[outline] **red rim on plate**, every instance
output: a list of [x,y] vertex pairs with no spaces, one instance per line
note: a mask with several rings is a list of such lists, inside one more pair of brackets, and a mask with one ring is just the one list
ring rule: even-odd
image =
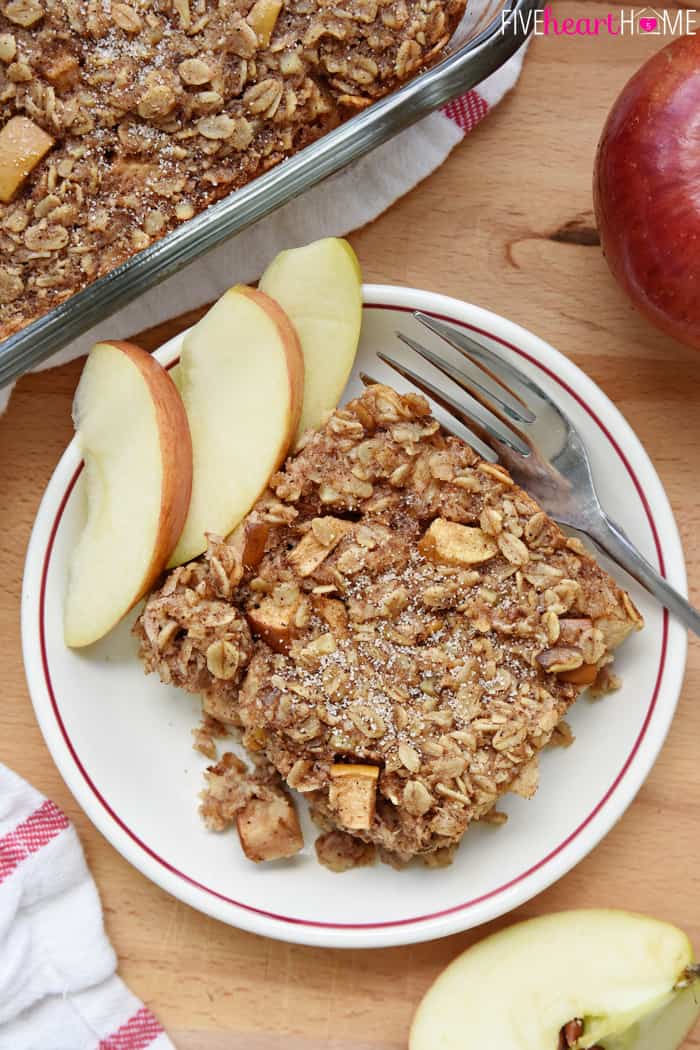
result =
[[[116,823],[140,849],[165,869],[185,882],[221,901],[266,918],[298,926],[326,929],[349,930],[374,930],[413,925],[444,917],[463,911],[504,893],[543,867],[575,840],[596,816],[619,787],[646,735],[656,704],[666,664],[669,621],[668,611],[664,610],[659,664],[654,686],[642,727],[621,769],[606,792],[584,820],[558,845],[539,861],[507,882],[483,895],[449,908],[408,918],[375,923],[338,923],[309,920],[260,909],[229,897],[188,876],[154,851],[121,819],[98,789],[79,757],[64,723],[53,686],[47,653],[45,629],[45,607],[46,587],[51,557],[57,532],[68,501],[83,467],[82,462],[74,473],[64,493],[53,521],[43,559],[39,603],[39,635],[44,680],[58,726],[74,762],[95,798]],[[637,492],[651,530],[661,574],[665,576],[665,564],[657,526],[644,490],[625,453],[604,423],[583,398],[558,375],[524,350],[480,327],[434,311],[424,310],[430,315],[489,338],[528,361],[554,381],[581,406],[603,434],[622,463]],[[412,313],[413,307],[379,303],[364,303],[364,309],[386,309]]]

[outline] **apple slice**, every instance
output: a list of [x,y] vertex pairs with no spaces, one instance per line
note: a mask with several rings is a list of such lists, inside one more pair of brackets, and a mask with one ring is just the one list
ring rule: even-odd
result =
[[303,397],[304,361],[296,332],[280,306],[262,292],[240,285],[230,288],[189,332],[183,342],[178,383],[187,413],[192,437],[194,466],[192,496],[187,520],[170,562],[171,567],[198,557],[206,548],[206,531],[228,536],[250,509],[287,453],[297,427]]
[[299,336],[305,360],[305,381],[303,406],[297,437],[309,428],[318,429],[325,414],[336,407],[349,377],[357,353],[362,319],[362,275],[356,255],[346,240],[326,237],[303,247],[281,252],[267,268],[259,283],[260,289],[278,302],[290,318]]
[[691,945],[684,933],[672,925],[640,915],[614,910],[584,910],[554,914],[515,925],[483,940],[462,954],[440,975],[419,1006],[411,1029],[410,1050],[470,1050],[481,1046],[501,1050],[559,1050],[563,1048],[611,1050],[677,1050],[700,1012],[700,999]]
[[163,569],[178,539],[188,512],[192,480],[192,450],[186,414],[178,391],[161,365],[147,351],[126,342],[98,343],[89,353],[74,399],[73,417],[84,459],[87,502],[87,520],[71,559],[64,616],[64,637],[69,647],[90,645],[109,631],[153,584]]

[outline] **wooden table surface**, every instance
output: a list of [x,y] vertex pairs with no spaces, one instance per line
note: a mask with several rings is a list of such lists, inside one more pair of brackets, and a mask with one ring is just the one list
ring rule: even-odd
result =
[[[656,334],[636,315],[611,280],[596,242],[591,205],[591,172],[596,141],[609,106],[628,77],[660,44],[657,37],[536,38],[516,91],[452,155],[442,169],[373,224],[351,237],[369,281],[405,283],[465,298],[502,313],[539,334],[582,366],[621,409],[647,448],[668,492],[685,543],[692,597],[700,605],[700,554],[696,540],[700,522],[700,355]],[[108,930],[119,956],[121,975],[158,1015],[180,1050],[307,1050],[323,1044],[334,1050],[397,1050],[405,1046],[410,1017],[418,999],[441,968],[478,935],[469,933],[410,948],[341,952],[280,944],[226,927],[172,899],[129,866],[88,821],[58,775],[35,722],[25,682],[20,649],[19,598],[26,543],[42,491],[71,433],[70,401],[82,364],[77,363],[22,380],[0,425],[0,553],[8,574],[0,598],[0,640],[6,668],[0,710],[0,758],[62,806],[77,826],[103,900]],[[700,647],[692,641],[683,696],[666,747],[635,802],[604,842],[567,877],[511,917],[520,918],[556,909],[586,906],[619,906],[647,912],[685,926],[700,952],[700,838],[696,826],[700,801]],[[580,17],[608,11],[614,3],[560,1],[555,13]],[[143,343],[153,349],[189,320],[180,319],[149,333]],[[687,1045],[700,1047],[700,1032]]]

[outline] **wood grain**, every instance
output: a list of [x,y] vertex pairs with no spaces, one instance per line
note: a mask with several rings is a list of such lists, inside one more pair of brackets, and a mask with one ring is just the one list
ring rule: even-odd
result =
[[[517,90],[453,154],[442,169],[373,224],[351,237],[368,280],[411,284],[470,300],[505,314],[545,338],[583,367],[622,410],[648,449],[669,494],[685,544],[692,597],[700,604],[700,555],[696,539],[700,525],[700,356],[655,333],[638,317],[610,279],[597,242],[591,208],[591,174],[595,145],[607,111],[626,79],[659,44],[658,37],[575,38],[535,39]],[[279,944],[222,926],[168,897],[129,866],[88,822],[61,780],[39,735],[25,685],[20,648],[19,603],[24,552],[41,493],[71,432],[70,405],[80,362],[22,380],[0,425],[0,554],[8,572],[0,601],[0,636],[6,669],[0,720],[0,758],[57,801],[76,823],[104,902],[107,926],[119,956],[122,975],[158,1014],[179,1050],[308,1050],[322,1044],[334,1050],[398,1050],[404,1046],[412,1009],[439,969],[476,937],[469,933],[406,949],[338,952]],[[697,833],[700,784],[697,743],[700,738],[700,646],[692,641],[683,698],[666,746],[635,803],[604,842],[568,876],[512,917],[519,918],[554,909],[587,906],[623,906],[666,918],[685,926],[700,950],[700,838]],[[191,315],[145,334],[143,344],[152,348],[193,320]],[[557,3],[559,16],[585,17],[591,2]],[[700,1033],[687,1046],[700,1047]]]

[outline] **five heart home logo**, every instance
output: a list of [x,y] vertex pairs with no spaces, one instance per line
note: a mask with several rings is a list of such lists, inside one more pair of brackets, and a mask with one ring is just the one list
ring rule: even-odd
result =
[[539,36],[577,36],[581,37],[604,36],[654,35],[659,36],[694,35],[700,25],[700,13],[693,9],[671,9],[647,7],[641,8],[621,8],[608,12],[580,18],[558,17],[550,5],[541,10],[518,12],[512,17],[508,11],[502,13],[502,31],[517,30]]

